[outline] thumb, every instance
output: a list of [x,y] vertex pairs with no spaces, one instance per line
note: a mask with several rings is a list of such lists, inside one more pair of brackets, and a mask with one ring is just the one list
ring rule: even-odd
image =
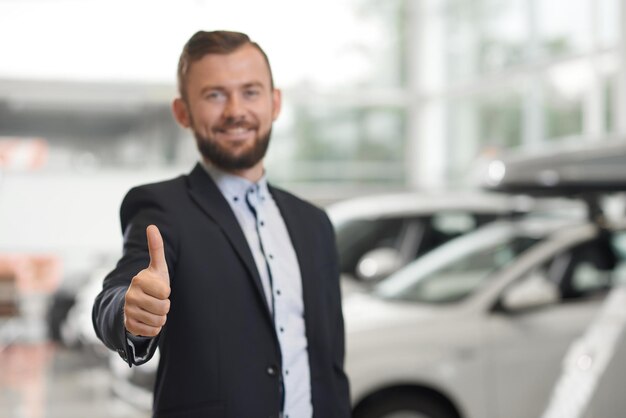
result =
[[149,225],[146,230],[149,254],[150,256],[150,264],[148,268],[169,282],[169,274],[164,252],[164,246],[162,237],[158,228],[154,225]]

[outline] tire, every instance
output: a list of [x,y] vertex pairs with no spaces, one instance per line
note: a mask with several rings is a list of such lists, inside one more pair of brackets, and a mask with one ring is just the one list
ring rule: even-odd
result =
[[407,393],[395,394],[391,393],[365,401],[354,410],[353,418],[459,418],[458,414],[449,406],[438,399],[429,397],[415,393],[411,394]]

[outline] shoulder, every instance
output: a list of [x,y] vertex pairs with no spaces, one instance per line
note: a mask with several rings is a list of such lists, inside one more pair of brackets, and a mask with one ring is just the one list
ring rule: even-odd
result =
[[161,181],[138,185],[130,189],[127,195],[142,194],[151,194],[157,196],[164,195],[175,191],[184,188],[186,183],[185,178],[188,177],[184,175],[180,175],[180,176],[173,178]]
[[166,199],[173,194],[179,193],[185,189],[186,179],[185,181],[186,176],[182,175],[175,178],[170,179],[157,182],[149,183],[135,186],[130,189],[125,196],[124,201],[141,198],[158,199]]
[[162,181],[139,185],[132,188],[127,192],[122,202],[120,211],[123,218],[131,215],[144,208],[155,207],[164,210],[171,204],[179,199],[186,189],[186,176],[182,175],[175,178]]

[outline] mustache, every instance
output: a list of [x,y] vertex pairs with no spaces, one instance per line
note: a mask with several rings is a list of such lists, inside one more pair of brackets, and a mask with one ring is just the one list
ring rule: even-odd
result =
[[237,119],[231,118],[226,120],[221,124],[215,127],[215,130],[224,130],[236,128],[251,129],[256,129],[258,125],[243,119]]

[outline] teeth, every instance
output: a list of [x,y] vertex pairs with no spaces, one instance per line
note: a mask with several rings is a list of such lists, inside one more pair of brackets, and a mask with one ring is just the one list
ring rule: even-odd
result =
[[235,129],[230,129],[224,130],[225,133],[230,134],[242,134],[248,131],[248,129],[244,128],[233,128]]

